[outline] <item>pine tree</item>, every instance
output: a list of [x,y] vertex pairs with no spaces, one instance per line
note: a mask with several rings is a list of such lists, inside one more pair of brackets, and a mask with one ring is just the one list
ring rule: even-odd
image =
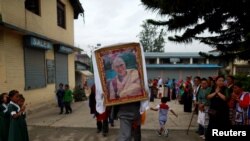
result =
[[[250,59],[250,0],[141,0],[145,7],[156,12],[167,18],[163,21],[148,20],[149,23],[156,25],[167,26],[167,31],[173,31],[184,30],[183,34],[178,36],[170,37],[168,39],[175,42],[180,43],[186,43],[191,42],[194,40],[198,40],[203,43],[204,43],[221,52],[219,57],[224,58],[231,58]],[[211,34],[205,36],[203,33],[206,31],[210,32]],[[200,54],[208,57],[212,57],[204,53],[200,53]]]

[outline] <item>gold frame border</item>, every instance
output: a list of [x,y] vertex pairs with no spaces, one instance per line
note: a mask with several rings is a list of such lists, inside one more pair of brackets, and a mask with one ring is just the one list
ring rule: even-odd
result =
[[[98,69],[98,72],[100,77],[101,83],[104,93],[105,105],[108,106],[116,105],[134,102],[145,100],[149,99],[148,98],[148,95],[145,89],[144,80],[142,56],[140,45],[139,43],[126,43],[128,44],[123,44],[108,46],[104,48],[99,49],[94,52],[96,57],[96,61]],[[138,68],[139,76],[141,80],[142,91],[142,96],[131,99],[126,98],[110,101],[109,101],[107,97],[108,91],[106,84],[104,65],[102,62],[102,56],[107,53],[108,54],[109,52],[118,51],[124,49],[129,49],[127,48],[135,49],[136,51],[136,60]]]

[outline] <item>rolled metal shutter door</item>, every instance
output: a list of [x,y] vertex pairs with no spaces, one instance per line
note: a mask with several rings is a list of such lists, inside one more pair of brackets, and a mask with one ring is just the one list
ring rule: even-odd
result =
[[68,84],[68,56],[67,54],[57,53],[56,51],[55,55],[55,59],[56,73],[56,86],[57,88],[60,83],[67,84]]
[[41,88],[46,86],[46,82],[45,65],[45,51],[42,49],[38,49],[34,48],[24,47],[24,51],[25,55],[24,54],[25,64],[25,89],[28,90],[28,89]]

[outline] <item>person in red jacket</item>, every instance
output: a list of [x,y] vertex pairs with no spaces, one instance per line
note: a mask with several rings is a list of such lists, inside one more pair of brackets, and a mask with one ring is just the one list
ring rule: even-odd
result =
[[245,107],[244,118],[245,116],[244,121],[244,125],[248,125],[249,127],[250,123],[250,93],[248,92],[244,97],[241,104],[242,107]]
[[[237,82],[234,84],[232,98],[233,100],[230,101],[231,103],[230,107],[234,106],[235,110],[235,125],[250,125],[249,121],[250,117],[250,105],[249,107],[250,101],[250,94],[249,92],[245,92],[242,87],[242,83],[241,82]],[[234,100],[234,104],[233,102]]]

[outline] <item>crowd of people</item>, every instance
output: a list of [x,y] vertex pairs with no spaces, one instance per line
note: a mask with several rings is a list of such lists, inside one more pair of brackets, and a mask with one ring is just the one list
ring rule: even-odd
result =
[[21,94],[16,90],[12,90],[8,93],[2,93],[0,96],[0,141],[29,141],[26,119],[26,108],[25,99],[23,95]]
[[194,114],[198,114],[198,119],[197,121],[199,125],[197,131],[201,138],[208,140],[210,139],[212,133],[212,129],[228,130],[238,125],[250,125],[250,93],[243,89],[243,81],[235,80],[234,76],[227,76],[226,78],[222,76],[203,78],[196,76],[193,80],[191,76],[187,76],[186,81],[180,80],[176,82],[175,79],[171,80],[167,79],[165,82],[160,78],[152,80],[149,80],[149,86],[151,90],[151,94],[150,101],[153,102],[154,98],[167,97],[167,101],[174,100],[176,96],[180,104],[183,104],[183,108],[184,112],[194,112]]
[[[199,119],[197,120],[198,126],[197,132],[202,139],[210,140],[212,129],[217,129],[226,130],[231,128],[236,125],[250,125],[250,108],[249,103],[250,95],[248,92],[244,92],[242,82],[238,81],[232,76],[227,76],[226,79],[222,76],[203,78],[199,76],[192,78],[192,76],[187,76],[185,80],[168,79],[165,81],[160,77],[148,81],[150,92],[150,102],[154,102],[155,98],[161,98],[161,103],[154,107],[149,108],[155,111],[159,111],[159,124],[160,128],[156,131],[159,136],[166,133],[165,125],[167,121],[169,111],[173,113],[177,117],[178,115],[168,106],[167,101],[175,100],[184,105],[182,111],[197,114]],[[135,102],[124,104],[117,106],[106,107],[105,113],[98,113],[96,110],[95,88],[93,86],[90,98],[89,105],[91,109],[91,113],[95,115],[97,122],[97,133],[103,132],[103,136],[107,136],[109,125],[109,119],[115,115],[120,119],[120,126],[119,141],[131,140],[133,137],[135,141],[141,141],[141,123],[140,102]],[[124,78],[129,74],[123,61],[118,60],[117,67],[117,78]],[[113,98],[121,98],[116,95],[116,90],[118,93],[118,88],[115,87],[111,90],[115,91]],[[113,112],[114,107],[116,107],[117,112]],[[112,82],[109,86],[115,86]],[[120,81],[124,79],[118,79],[115,81]],[[114,119],[111,118],[112,124]],[[121,89],[125,91],[127,89]]]
[[[179,102],[179,104],[183,104],[183,112],[193,112],[194,114],[198,114],[198,127],[197,132],[202,139],[210,140],[212,129],[216,129],[227,130],[235,126],[242,125],[250,125],[250,93],[243,89],[243,83],[237,80],[232,76],[222,76],[203,78],[197,76],[192,79],[192,76],[187,76],[185,81],[181,80],[176,81],[175,79],[165,81],[160,77],[153,80],[149,80],[150,96],[150,101],[153,102],[155,98],[160,98],[162,102],[155,107],[149,108],[154,111],[159,111],[159,130],[156,131],[159,136],[166,132],[165,125],[167,121],[169,111],[173,113],[176,117],[178,116],[167,103],[167,101],[175,100]],[[99,113],[96,111],[95,86],[94,84],[91,89],[91,93],[89,97],[89,101],[90,113],[93,114],[96,120],[97,129],[97,133],[102,133],[104,137],[108,135],[109,129],[109,124],[114,127],[114,119],[120,118],[120,130],[119,139],[120,141],[133,138],[136,141],[141,141],[141,127],[142,113],[140,113],[140,102],[136,102],[106,107],[105,113]],[[26,104],[24,104],[25,100],[22,94],[15,90],[13,90],[8,93],[2,93],[0,96],[0,141],[13,141],[17,140],[24,141],[28,141],[29,139],[25,117]],[[73,99],[73,93],[67,84],[59,84],[59,87],[56,93],[58,105],[60,108],[59,114],[68,114],[72,113],[71,103]]]

